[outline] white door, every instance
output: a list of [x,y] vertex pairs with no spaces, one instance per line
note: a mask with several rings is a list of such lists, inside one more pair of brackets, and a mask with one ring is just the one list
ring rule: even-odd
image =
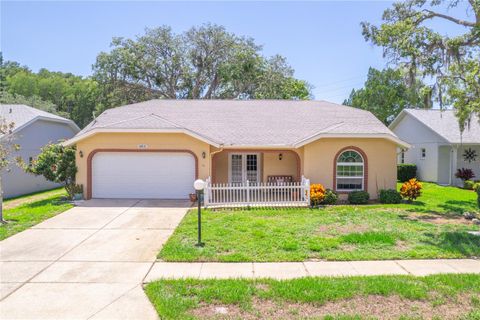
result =
[[194,192],[193,185],[195,177],[195,160],[191,154],[185,153],[143,152],[99,152],[92,159],[92,198],[129,198],[152,199],[187,199],[189,194]]
[[245,183],[247,180],[252,183],[256,183],[260,181],[259,158],[258,154],[246,154],[230,154],[229,163],[229,183]]

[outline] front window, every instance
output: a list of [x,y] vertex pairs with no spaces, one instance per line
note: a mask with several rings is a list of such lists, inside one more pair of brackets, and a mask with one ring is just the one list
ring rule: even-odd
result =
[[358,152],[351,150],[344,151],[338,158],[336,166],[336,189],[339,191],[348,191],[363,190],[364,186],[364,161],[362,157]]

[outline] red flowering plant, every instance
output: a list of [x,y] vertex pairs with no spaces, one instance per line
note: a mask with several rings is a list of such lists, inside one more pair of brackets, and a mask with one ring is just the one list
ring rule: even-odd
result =
[[475,178],[475,174],[474,173],[471,169],[465,168],[460,168],[462,169],[458,169],[455,175],[455,176],[463,181],[470,180],[473,178]]

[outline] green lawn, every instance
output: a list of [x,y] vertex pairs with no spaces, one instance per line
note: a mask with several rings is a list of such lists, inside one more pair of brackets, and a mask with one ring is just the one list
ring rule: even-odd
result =
[[204,211],[203,218],[203,240],[206,244],[204,248],[195,247],[197,232],[196,210],[191,210],[158,255],[159,258],[168,261],[226,261],[230,262],[249,261],[300,261],[320,259],[333,260],[369,260],[392,259],[445,258],[480,257],[480,237],[469,234],[467,230],[479,230],[479,227],[468,222],[461,217],[462,212],[476,210],[476,196],[474,192],[451,187],[442,187],[429,183],[424,183],[424,192],[421,198],[411,204],[351,206],[346,205],[315,209],[267,209]]
[[305,319],[433,319],[480,319],[480,275],[467,275],[437,275],[424,277],[402,276],[351,277],[335,278],[304,278],[280,281],[267,279],[255,280],[195,280],[191,279],[177,280],[160,280],[147,285],[145,291],[162,319]]
[[[0,225],[0,241],[37,224],[66,210],[72,207],[71,204],[62,200],[66,195],[65,190],[55,189],[44,192],[8,200],[4,204],[8,207],[4,211],[4,219],[10,222],[8,224]],[[17,201],[19,205],[10,207],[13,201]]]

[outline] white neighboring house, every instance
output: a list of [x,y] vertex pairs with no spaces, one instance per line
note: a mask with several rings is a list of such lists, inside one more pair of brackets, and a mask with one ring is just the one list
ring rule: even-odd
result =
[[408,150],[399,153],[398,163],[412,163],[417,165],[418,176],[421,180],[434,182],[444,185],[461,185],[461,180],[455,177],[456,169],[465,168],[472,169],[475,175],[475,179],[480,179],[480,125],[478,117],[473,116],[468,127],[461,133],[456,116],[452,110],[436,110],[404,109],[388,127],[401,139],[409,143],[412,147]]
[[[24,105],[8,105],[2,104],[0,107],[0,117],[6,119],[7,123],[15,123],[14,132],[14,143],[20,145],[20,150],[12,155],[15,158],[19,156],[27,163],[34,159],[40,153],[40,148],[51,142],[57,142],[63,139],[68,139],[74,136],[80,130],[76,124],[72,121],[56,115]],[[14,163],[11,163],[9,171],[2,174],[2,182],[4,193],[4,197],[8,198],[30,193],[58,187],[59,185],[48,181],[41,176],[35,176],[31,174],[27,174]]]

